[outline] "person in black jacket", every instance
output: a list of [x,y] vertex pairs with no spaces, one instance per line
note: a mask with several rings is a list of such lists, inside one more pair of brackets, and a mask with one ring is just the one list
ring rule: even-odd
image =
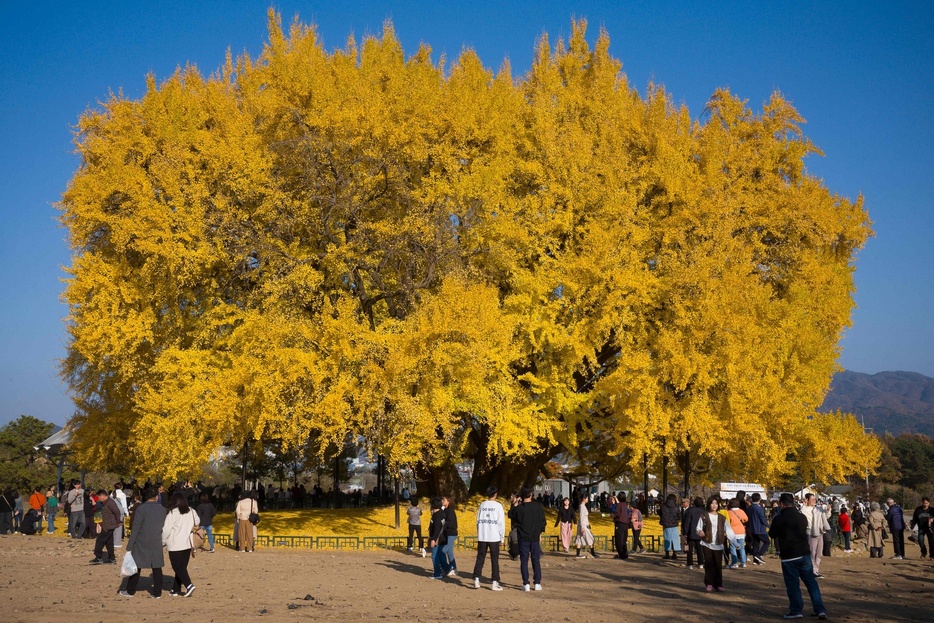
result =
[[546,527],[545,513],[542,505],[532,500],[533,486],[525,485],[521,491],[522,503],[510,509],[509,515],[518,534],[518,540],[520,560],[520,571],[523,583],[523,591],[530,591],[528,564],[531,556],[533,573],[534,591],[542,590],[541,551],[540,538]]
[[448,576],[454,578],[457,574],[457,567],[454,555],[454,548],[457,540],[458,530],[457,516],[453,506],[453,496],[449,495],[442,496],[442,511],[444,514],[445,524],[444,531],[446,539],[443,550],[446,557],[449,569]]
[[799,581],[803,581],[808,591],[812,603],[814,614],[820,619],[827,619],[819,585],[813,570],[807,531],[807,518],[795,508],[794,499],[791,493],[781,493],[780,500],[782,511],[775,518],[767,534],[778,542],[782,566],[782,573],[789,601],[789,610],[784,619],[803,618],[803,600]]
[[209,548],[209,553],[215,553],[215,540],[213,532],[213,520],[217,512],[216,508],[210,501],[209,496],[205,493],[201,493],[199,497],[200,502],[196,509],[196,513],[200,520],[200,525],[205,531]]
[[681,521],[681,512],[678,506],[675,494],[669,494],[666,499],[664,504],[660,507],[659,514],[660,523],[663,529],[664,539],[665,559],[670,559],[677,560],[677,553],[681,548],[679,530],[679,525]]
[[700,548],[701,537],[699,537],[696,528],[697,523],[705,514],[703,497],[698,496],[693,499],[693,504],[684,512],[681,530],[687,545],[687,561],[686,565],[688,569],[694,569],[693,559],[695,555],[697,558],[697,568],[703,568],[703,562],[704,558],[703,553]]
[[432,550],[432,559],[434,572],[432,578],[433,579],[441,580],[450,570],[444,550],[445,538],[445,514],[442,508],[442,501],[440,497],[434,497],[430,499],[431,516],[429,527],[429,543]]

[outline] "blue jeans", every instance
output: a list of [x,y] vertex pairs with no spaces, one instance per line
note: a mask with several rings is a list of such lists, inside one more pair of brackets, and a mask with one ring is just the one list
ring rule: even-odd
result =
[[457,570],[454,554],[454,548],[458,537],[456,536],[447,536],[447,542],[443,547],[443,551],[446,556],[449,569]]
[[432,558],[434,570],[434,578],[445,577],[451,568],[447,561],[447,557],[444,551],[445,546],[440,544],[436,544],[432,551]]
[[212,524],[207,526],[202,526],[205,530],[209,547],[209,549],[213,551],[215,548],[215,540],[213,532],[213,528]]
[[744,566],[747,562],[747,555],[745,549],[745,536],[739,537],[732,541],[730,541],[730,565],[735,564],[740,561]]
[[48,526],[48,532],[52,534],[55,530],[54,522],[56,513],[58,511],[50,511],[47,516]]
[[799,581],[803,581],[808,591],[812,603],[814,614],[826,613],[817,579],[814,574],[812,562],[810,555],[806,555],[796,560],[790,561],[782,561],[782,573],[790,604],[788,613],[795,614],[803,614],[803,599]]
[[520,539],[518,543],[520,560],[520,571],[522,579],[524,585],[530,584],[529,579],[528,563],[531,556],[533,574],[533,580],[535,584],[540,584],[542,580],[542,575],[540,561],[542,553],[540,542],[528,542]]

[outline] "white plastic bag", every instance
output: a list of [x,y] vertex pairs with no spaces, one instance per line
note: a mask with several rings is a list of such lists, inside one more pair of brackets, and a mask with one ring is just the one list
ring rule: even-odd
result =
[[123,577],[128,577],[136,574],[139,570],[137,565],[130,551],[126,551],[121,567],[120,574]]

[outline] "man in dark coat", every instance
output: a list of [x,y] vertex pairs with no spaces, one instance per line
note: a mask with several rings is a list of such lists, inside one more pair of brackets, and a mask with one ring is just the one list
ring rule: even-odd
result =
[[[93,565],[106,564],[115,564],[114,543],[114,533],[116,528],[122,524],[122,512],[114,499],[108,495],[106,491],[102,489],[97,492],[98,499],[102,504],[102,522],[100,531],[97,535],[94,551],[94,558],[89,562]],[[108,558],[103,560],[103,550],[106,545]]]
[[682,528],[682,535],[686,539],[687,547],[687,569],[694,569],[693,556],[697,556],[697,568],[703,568],[703,553],[700,548],[701,538],[698,536],[696,528],[699,520],[707,514],[704,507],[704,500],[699,495],[693,499],[692,505],[683,513]]
[[780,497],[782,512],[777,514],[767,534],[778,542],[782,568],[782,574],[790,604],[789,611],[783,618],[790,619],[803,618],[803,598],[799,583],[803,581],[809,593],[815,615],[822,620],[827,618],[820,589],[813,569],[807,530],[808,525],[807,518],[795,508],[794,497],[789,493],[782,493]]
[[617,558],[624,560],[628,559],[628,553],[627,549],[628,539],[628,533],[631,523],[630,512],[625,493],[619,492],[617,497],[612,499],[615,503],[613,513],[615,545],[617,552]]
[[899,560],[904,559],[904,537],[905,525],[903,509],[890,498],[887,500],[888,510],[886,517],[892,534],[892,538],[894,554],[891,558]]
[[530,484],[522,487],[521,493],[522,503],[513,507],[509,512],[509,517],[518,533],[520,564],[520,571],[523,583],[523,591],[531,591],[528,566],[530,558],[532,562],[534,590],[541,590],[542,573],[540,560],[542,554],[540,538],[546,527],[545,513],[542,505],[532,499],[534,489]]
[[153,587],[152,596],[157,599],[161,597],[163,585],[163,574],[164,558],[162,538],[162,532],[167,511],[159,502],[159,490],[150,486],[144,493],[145,503],[139,506],[135,511],[132,524],[130,537],[126,545],[126,551],[131,552],[138,568],[138,572],[128,578],[125,590],[120,590],[119,595],[131,598],[135,593],[143,567],[152,569]]

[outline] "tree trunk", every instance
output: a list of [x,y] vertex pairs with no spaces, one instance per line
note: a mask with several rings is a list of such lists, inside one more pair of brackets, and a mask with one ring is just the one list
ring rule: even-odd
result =
[[467,487],[457,470],[456,465],[451,461],[440,466],[428,467],[421,463],[415,465],[414,469],[417,485],[417,496],[422,497],[427,497],[445,495],[452,495],[455,499],[462,500],[467,499]]
[[534,485],[543,467],[553,455],[552,449],[545,449],[527,458],[514,461],[501,462],[490,458],[485,452],[479,453],[475,461],[473,476],[471,480],[470,489],[471,494],[485,494],[488,487],[492,485],[496,487],[501,497],[517,492],[524,485]]

